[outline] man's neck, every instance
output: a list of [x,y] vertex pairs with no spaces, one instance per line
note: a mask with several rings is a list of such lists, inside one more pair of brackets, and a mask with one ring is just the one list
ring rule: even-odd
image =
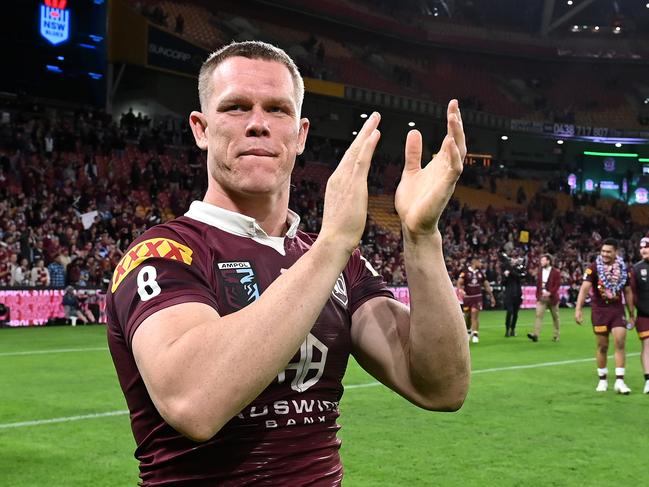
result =
[[260,227],[270,236],[280,237],[285,235],[288,228],[287,220],[288,214],[288,193],[279,195],[270,195],[252,196],[246,195],[228,194],[220,188],[209,188],[203,200],[206,203],[212,204],[221,208],[254,218]]

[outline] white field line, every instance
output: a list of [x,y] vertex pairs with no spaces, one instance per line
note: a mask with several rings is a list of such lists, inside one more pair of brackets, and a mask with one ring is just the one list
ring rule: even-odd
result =
[[60,353],[90,352],[93,351],[106,351],[109,349],[106,347],[96,347],[94,348],[78,348],[60,349],[38,350],[27,351],[13,352],[0,352],[0,357],[15,356],[23,356],[43,354]]
[[[12,423],[0,423],[0,430],[6,429],[68,422],[81,420],[123,415],[129,414],[127,410],[119,410],[101,413],[64,417],[28,421]],[[493,368],[474,370],[473,374],[497,372],[506,371],[537,368],[591,362],[595,359],[591,358],[549,362]],[[380,386],[381,382],[370,382],[370,383],[346,385],[345,390]],[[636,356],[640,353],[630,353],[626,356]],[[613,356],[608,357],[613,359]]]
[[18,428],[20,427],[59,423],[98,418],[112,416],[123,415],[128,414],[128,410],[119,410],[117,411],[113,411],[101,413],[64,417],[20,422],[0,424],[0,429]]

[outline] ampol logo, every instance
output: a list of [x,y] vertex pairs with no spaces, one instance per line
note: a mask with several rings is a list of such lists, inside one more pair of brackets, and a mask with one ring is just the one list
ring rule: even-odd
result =
[[40,32],[42,36],[52,44],[56,45],[65,41],[69,38],[70,11],[65,9],[68,0],[44,0],[44,4],[41,5],[40,12]]

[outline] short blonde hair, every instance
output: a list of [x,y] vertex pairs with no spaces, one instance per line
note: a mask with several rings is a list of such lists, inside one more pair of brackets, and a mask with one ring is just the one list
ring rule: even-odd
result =
[[300,113],[304,97],[304,83],[299,71],[295,63],[285,51],[271,44],[259,41],[246,41],[242,42],[233,42],[210,54],[206,61],[202,65],[199,74],[198,86],[199,98],[202,112],[206,109],[212,94],[211,77],[214,70],[217,66],[227,59],[234,57],[242,57],[250,59],[255,59],[271,61],[281,63],[289,70],[295,89],[295,97],[297,104],[297,112]]

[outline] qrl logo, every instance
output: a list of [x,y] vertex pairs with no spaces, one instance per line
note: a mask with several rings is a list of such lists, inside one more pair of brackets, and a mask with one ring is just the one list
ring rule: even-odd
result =
[[301,393],[307,390],[318,382],[322,376],[326,365],[328,351],[328,347],[310,333],[301,345],[298,353],[299,357],[298,362],[290,363],[286,366],[284,371],[280,372],[277,378],[279,384],[285,383],[286,377],[286,372],[290,370],[296,371],[291,383],[291,389],[297,392]]
[[40,35],[52,44],[56,45],[68,40],[69,36],[70,12],[66,10],[67,0],[45,0],[43,5],[40,8]]

